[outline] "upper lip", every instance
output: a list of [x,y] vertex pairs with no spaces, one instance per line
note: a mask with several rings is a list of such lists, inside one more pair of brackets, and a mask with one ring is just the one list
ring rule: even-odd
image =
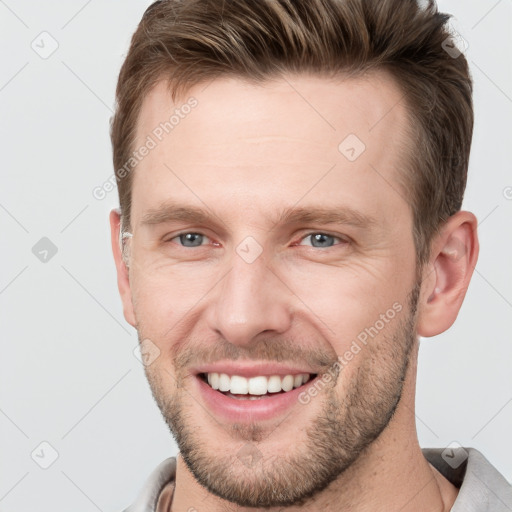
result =
[[222,361],[215,363],[202,365],[194,368],[193,372],[197,374],[204,373],[224,373],[231,376],[236,375],[248,378],[258,376],[269,376],[276,375],[280,376],[301,374],[305,373],[310,374],[320,373],[318,369],[312,369],[304,366],[288,365],[280,363],[245,361]]

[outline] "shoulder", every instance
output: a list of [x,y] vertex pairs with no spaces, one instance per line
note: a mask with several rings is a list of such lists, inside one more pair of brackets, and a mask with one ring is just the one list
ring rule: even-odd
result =
[[512,510],[512,486],[496,468],[487,460],[483,454],[474,448],[462,447],[452,448],[448,447],[444,449],[438,448],[429,448],[423,449],[424,456],[433,466],[459,489],[459,493],[451,512],[504,512]]
[[152,472],[145,482],[134,503],[122,512],[149,512],[155,510],[158,499],[163,488],[175,479],[176,469],[176,457],[170,457],[159,464]]

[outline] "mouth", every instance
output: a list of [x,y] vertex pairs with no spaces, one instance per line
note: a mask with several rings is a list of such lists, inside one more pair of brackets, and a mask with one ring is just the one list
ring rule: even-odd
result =
[[301,395],[308,392],[308,387],[315,386],[321,374],[300,372],[285,373],[281,367],[280,373],[272,373],[276,370],[269,369],[268,374],[263,368],[259,369],[253,368],[249,370],[238,369],[238,373],[245,373],[245,377],[236,373],[236,369],[225,368],[224,372],[202,371],[195,374],[196,391],[204,408],[208,410],[211,415],[219,419],[219,423],[226,423],[251,424],[269,421],[274,422],[279,417],[290,414],[294,408],[300,407],[303,412],[306,406],[301,399]]
[[224,373],[210,372],[198,373],[198,378],[208,385],[211,389],[220,393],[229,398],[239,400],[255,400],[268,399],[278,395],[285,394],[302,387],[311,380],[317,377],[317,374],[301,373],[282,375],[258,375],[250,377],[245,377],[238,375],[231,375]]

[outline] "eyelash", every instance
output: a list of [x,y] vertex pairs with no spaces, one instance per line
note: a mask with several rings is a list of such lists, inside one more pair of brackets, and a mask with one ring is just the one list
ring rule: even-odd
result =
[[[327,247],[321,248],[323,247],[305,246],[315,249],[330,249],[338,245],[345,245],[350,243],[349,238],[330,234],[326,232],[320,231],[312,231],[303,235],[300,239],[300,242],[307,238],[314,235],[325,235],[332,238],[340,241],[340,243]],[[208,236],[202,233],[193,231],[185,231],[175,235],[171,238],[164,240],[164,243],[172,243],[172,241],[184,235],[191,234],[202,236],[208,238]],[[195,247],[187,247],[180,244],[175,244],[180,247],[186,249],[196,249],[204,246],[202,245],[197,246]],[[299,246],[302,244],[293,244]]]

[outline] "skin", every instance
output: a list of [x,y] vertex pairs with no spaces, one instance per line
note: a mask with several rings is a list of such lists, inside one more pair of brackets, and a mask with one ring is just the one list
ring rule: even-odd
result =
[[[418,272],[412,233],[412,213],[399,186],[398,173],[403,165],[409,121],[399,88],[386,73],[374,73],[365,77],[330,80],[310,75],[293,75],[257,86],[230,77],[192,87],[187,93],[199,103],[138,165],[133,179],[131,231],[134,237],[127,241],[127,262],[119,250],[119,211],[110,212],[112,243],[125,319],[138,330],[139,339],[158,347],[158,357],[145,368],[154,396],[180,447],[172,511],[202,510],[217,511],[267,510],[350,511],[449,511],[458,491],[424,459],[417,440],[414,407],[418,336],[435,336],[450,327],[458,314],[478,256],[475,215],[462,211],[449,218],[433,241],[430,261]],[[397,302],[402,308],[310,403],[294,405],[286,415],[256,424],[250,421],[227,425],[209,412],[195,386],[191,369],[194,364],[232,358],[261,361],[317,362],[324,372],[349,349],[352,341]],[[350,208],[374,220],[368,225],[305,223],[288,225],[277,222],[278,212],[294,207]],[[145,98],[137,129],[138,145],[182,103],[173,104],[162,81]],[[145,215],[168,199],[184,205],[207,208],[217,224],[182,221],[148,226],[141,222]],[[367,149],[351,162],[337,148],[348,134],[356,134]],[[250,235],[261,245],[262,253],[249,265],[235,250]],[[242,464],[236,453],[245,446],[257,451],[261,459],[253,468]],[[183,247],[176,235],[184,232],[205,234],[200,247]],[[313,246],[313,233],[326,233],[328,247]],[[289,494],[268,501],[271,487]],[[258,505],[248,497],[252,488],[262,500]],[[366,420],[356,429],[354,413]],[[321,467],[330,470],[330,478],[320,476]]]

